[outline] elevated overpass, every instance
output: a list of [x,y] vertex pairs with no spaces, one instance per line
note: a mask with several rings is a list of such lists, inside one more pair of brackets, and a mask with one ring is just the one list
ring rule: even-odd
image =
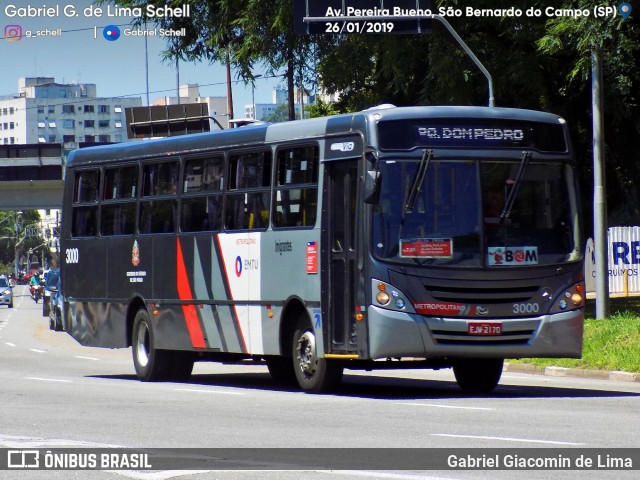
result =
[[53,209],[58,209],[62,207],[62,201],[64,170],[64,153],[61,144],[40,144],[12,145],[0,145],[0,210]]

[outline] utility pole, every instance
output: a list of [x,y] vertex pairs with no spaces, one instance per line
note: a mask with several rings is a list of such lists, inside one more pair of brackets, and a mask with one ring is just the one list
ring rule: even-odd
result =
[[608,269],[608,249],[606,203],[606,190],[603,152],[604,146],[602,78],[602,65],[601,50],[597,46],[592,51],[592,99],[594,186],[594,233],[596,300],[596,319],[603,319],[607,317],[609,312]]

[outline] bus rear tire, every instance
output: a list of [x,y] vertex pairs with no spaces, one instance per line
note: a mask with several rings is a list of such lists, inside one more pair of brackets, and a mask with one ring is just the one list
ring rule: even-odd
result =
[[485,358],[480,359],[458,359],[453,365],[453,370],[457,383],[464,392],[476,394],[481,393],[489,393],[498,385],[501,376],[505,359]]
[[153,329],[150,320],[148,312],[144,309],[140,309],[136,314],[133,325],[132,340],[132,352],[134,365],[137,376],[142,381],[158,381],[167,379],[170,374],[170,363],[173,352],[165,350],[156,349]]
[[317,354],[315,334],[311,325],[307,319],[304,317],[298,320],[293,337],[293,360],[294,372],[298,383],[302,390],[308,393],[320,393],[332,390],[340,383],[343,372],[343,367],[339,363],[323,358],[318,358]]

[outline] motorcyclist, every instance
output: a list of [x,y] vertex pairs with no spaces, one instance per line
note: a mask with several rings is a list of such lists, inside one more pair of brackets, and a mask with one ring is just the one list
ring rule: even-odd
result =
[[37,271],[31,276],[29,286],[30,292],[33,299],[37,301],[38,300],[35,295],[37,289],[39,289],[41,284],[40,276],[40,272]]

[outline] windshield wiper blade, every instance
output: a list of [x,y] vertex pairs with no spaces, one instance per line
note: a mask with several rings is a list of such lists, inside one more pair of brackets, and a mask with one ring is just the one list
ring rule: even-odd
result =
[[403,209],[403,215],[412,211],[415,206],[416,201],[421,190],[428,167],[433,155],[433,151],[425,149],[420,162],[418,169],[414,178],[410,189],[404,202]]
[[499,216],[499,223],[505,223],[506,220],[510,215],[519,188],[525,175],[528,164],[531,158],[531,152],[523,152],[519,168],[512,186],[510,190],[502,211]]

